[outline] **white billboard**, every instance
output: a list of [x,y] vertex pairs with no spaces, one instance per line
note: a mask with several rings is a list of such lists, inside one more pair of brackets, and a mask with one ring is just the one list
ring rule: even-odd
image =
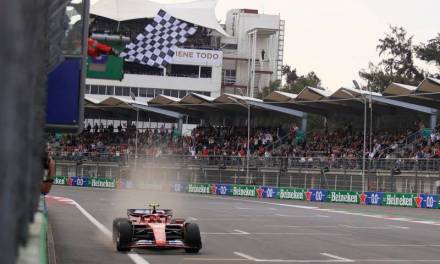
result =
[[190,49],[186,49],[178,48],[175,53],[172,63],[175,64],[199,65],[206,66],[222,66],[223,56],[223,52],[218,50],[206,50]]

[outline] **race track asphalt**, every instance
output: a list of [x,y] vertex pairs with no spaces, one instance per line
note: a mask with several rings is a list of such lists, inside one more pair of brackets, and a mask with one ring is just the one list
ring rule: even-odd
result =
[[[362,206],[341,204],[326,204],[295,201],[210,196],[139,190],[114,190],[55,186],[47,199],[49,210],[49,222],[52,228],[55,247],[56,263],[60,264],[71,263],[134,263],[138,264],[175,263],[308,263],[440,263],[440,227],[429,222],[440,221],[440,210]],[[174,209],[174,217],[187,218],[199,224],[202,234],[203,248],[199,254],[188,254],[181,250],[135,250],[128,254],[117,253],[108,235],[114,218],[124,216],[127,208],[144,208],[151,202],[157,202],[164,208]],[[405,219],[419,220],[424,222],[405,221]],[[80,207],[75,205],[70,199],[74,200]]]

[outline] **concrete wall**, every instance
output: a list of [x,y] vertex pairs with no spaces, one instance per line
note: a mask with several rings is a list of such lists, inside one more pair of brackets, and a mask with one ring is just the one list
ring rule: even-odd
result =
[[32,220],[38,204],[40,181],[43,173],[41,159],[44,148],[45,101],[47,88],[46,80],[48,67],[48,4],[47,0],[34,1],[28,0],[14,1],[0,0],[0,34],[8,41],[3,41],[0,51],[0,75],[2,96],[0,96],[0,143],[2,150],[0,157],[1,174],[0,179],[0,242],[0,262],[7,264],[14,263],[17,251],[17,246],[26,242],[28,236],[27,229],[28,225]]

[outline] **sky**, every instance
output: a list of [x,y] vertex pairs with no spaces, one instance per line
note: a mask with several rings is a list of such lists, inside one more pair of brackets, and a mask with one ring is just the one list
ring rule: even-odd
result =
[[[343,86],[352,86],[352,80],[357,80],[362,83],[358,73],[360,69],[367,68],[370,61],[375,62],[379,60],[376,48],[379,38],[383,37],[390,25],[403,26],[414,39],[414,43],[425,42],[440,33],[440,0],[269,0],[219,0],[216,11],[217,18],[223,22],[227,11],[236,8],[247,8],[258,9],[260,13],[273,14],[279,14],[286,22],[286,31],[284,63],[292,66],[301,74],[305,74],[310,71],[315,71],[322,81],[323,87],[333,90]],[[170,0],[155,0],[159,2],[183,2]],[[429,65],[419,64],[424,68],[429,68]]]
[[[218,0],[216,12],[217,18],[224,23],[227,11],[231,9],[242,8],[258,9],[260,13],[271,14],[279,14],[286,22],[284,63],[296,69],[299,74],[305,74],[311,71],[315,71],[322,81],[322,87],[332,90],[338,89],[342,86],[353,86],[352,80],[357,80],[360,84],[364,83],[358,75],[359,70],[368,68],[369,61],[376,63],[379,61],[377,49],[378,39],[383,38],[390,25],[404,27],[410,35],[414,35],[414,43],[425,42],[435,37],[440,31],[440,0],[269,0]],[[188,2],[188,0],[153,0],[157,2],[169,3]],[[419,66],[425,69],[435,69],[433,65],[427,65],[418,61]]]

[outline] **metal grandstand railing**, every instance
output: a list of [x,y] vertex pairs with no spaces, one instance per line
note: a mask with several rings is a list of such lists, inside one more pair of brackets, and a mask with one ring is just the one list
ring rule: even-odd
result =
[[362,183],[362,159],[338,159],[332,160],[316,158],[307,159],[274,157],[268,158],[252,157],[249,162],[249,174],[247,170],[246,157],[224,157],[220,156],[200,157],[163,155],[158,157],[152,156],[140,156],[136,162],[133,157],[125,158],[125,162],[115,163],[105,163],[88,160],[81,163],[58,160],[57,165],[57,175],[63,176],[98,177],[130,179],[136,182],[153,183],[168,183],[177,182],[239,184],[254,184],[284,187],[315,188],[361,191],[364,184],[366,190],[375,191],[427,193],[439,194],[440,178],[440,159],[417,160],[413,159],[393,159],[371,160],[367,165],[366,182]]
[[[342,158],[332,159],[321,157],[298,158],[294,157],[250,157],[249,162],[251,167],[278,167],[282,164],[287,164],[287,168],[319,168],[323,166],[336,169],[357,170],[362,170],[362,159],[346,159]],[[168,163],[178,165],[211,166],[242,166],[246,161],[246,157],[234,156],[201,156],[179,155],[162,155],[158,156],[150,155],[139,155],[137,163]],[[440,171],[440,159],[436,158],[430,159],[402,159],[369,159],[367,163],[367,170],[390,170],[397,167],[402,170]],[[128,165],[134,162],[135,159],[133,155],[128,155],[122,154],[118,156],[108,153],[77,155],[63,155],[53,153],[52,157],[56,160],[60,161],[85,162],[119,163],[122,165]]]
[[398,142],[397,147],[398,148],[393,149],[392,145],[388,147],[382,150],[382,151],[386,153],[388,152],[393,153],[397,155],[406,149],[411,148],[412,152],[414,149],[414,144],[417,143],[420,138],[422,138],[422,131],[417,131],[409,135],[402,140]]

